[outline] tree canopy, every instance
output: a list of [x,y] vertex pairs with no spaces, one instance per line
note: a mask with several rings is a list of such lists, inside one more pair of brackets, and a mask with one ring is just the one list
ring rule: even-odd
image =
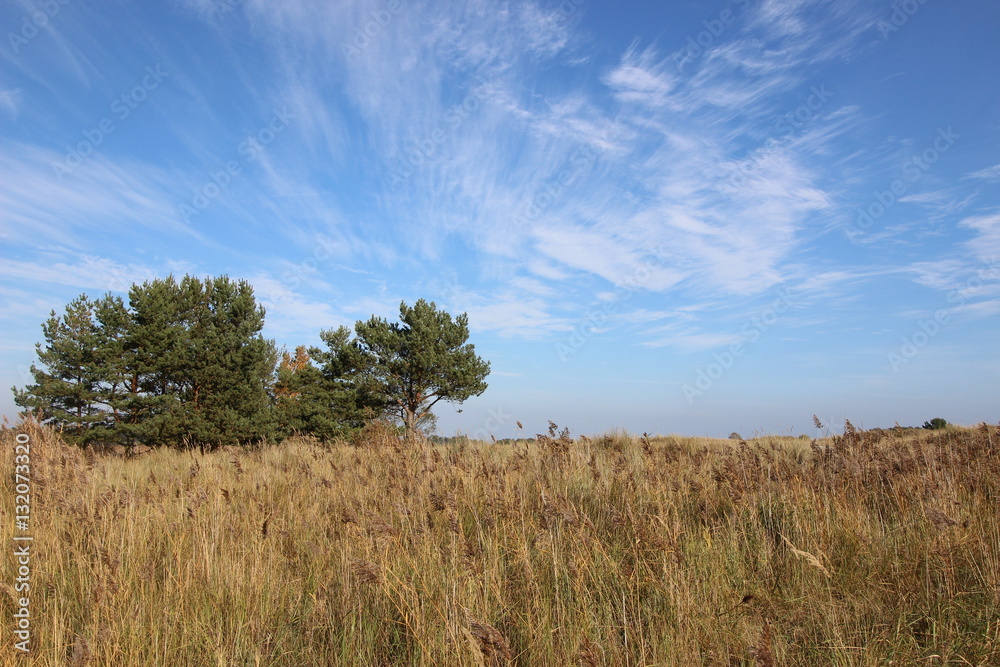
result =
[[440,401],[459,403],[484,392],[490,365],[474,353],[465,313],[454,318],[421,298],[413,307],[401,302],[399,323],[376,318],[319,333],[326,348],[301,346],[280,355],[273,341],[262,337],[265,313],[248,282],[221,277],[201,279],[187,276],[178,281],[172,276],[132,286],[126,302],[111,293],[95,301],[83,294],[42,324],[43,342],[36,345],[39,364],[31,367],[34,383],[15,391],[15,403],[61,429],[66,439],[83,444],[99,440],[135,444],[212,447],[306,434],[328,440],[362,427],[373,419],[392,415],[410,435],[435,422],[431,409]]
[[408,435],[415,433],[417,424],[440,401],[461,403],[473,396],[481,395],[488,387],[485,381],[491,365],[476,355],[474,345],[467,343],[469,333],[467,313],[453,318],[448,313],[438,310],[435,303],[420,298],[412,308],[403,301],[400,306],[400,323],[375,317],[355,325],[355,347],[361,354],[360,372],[370,390],[380,392],[388,407],[402,422]]
[[44,420],[62,428],[65,436],[78,442],[112,439],[131,444],[240,444],[269,436],[271,427],[270,394],[277,355],[273,342],[261,337],[265,311],[256,304],[250,284],[225,277],[202,279],[186,276],[179,282],[171,276],[131,287],[128,308],[119,297],[108,295],[94,303],[83,295],[70,303],[61,317],[54,312],[43,326],[44,343],[35,346],[44,368],[31,367],[35,383],[15,392],[17,405],[40,412]]

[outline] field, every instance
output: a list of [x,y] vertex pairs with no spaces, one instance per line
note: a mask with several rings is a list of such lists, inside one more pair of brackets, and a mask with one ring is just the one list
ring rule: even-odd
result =
[[[135,457],[104,455],[65,445],[51,432],[30,423],[3,433],[1,536],[5,545],[14,544],[14,433],[31,437],[31,656],[21,655],[9,630],[2,636],[2,664],[65,665],[908,665],[1000,665],[1000,429],[993,427],[931,431],[853,431],[827,439],[762,438],[748,442],[609,434],[588,439],[548,438],[513,443],[442,446],[403,444],[374,426],[354,442],[327,446],[303,439],[252,449],[203,453],[163,449]],[[10,549],[5,547],[0,609],[6,629],[18,605]]]

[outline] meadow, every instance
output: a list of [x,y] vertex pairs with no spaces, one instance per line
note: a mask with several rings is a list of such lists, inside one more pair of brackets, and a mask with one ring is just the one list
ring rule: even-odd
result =
[[[350,442],[327,444],[300,438],[275,445],[205,452],[162,448],[132,458],[98,453],[65,444],[50,430],[30,422],[3,430],[1,538],[10,546],[14,535],[14,437],[21,432],[31,439],[31,583],[32,653],[24,657],[5,630],[0,655],[8,665],[637,665],[1000,665],[1000,427],[986,426],[938,430],[855,430],[820,440],[768,437],[745,441],[611,434],[573,439],[555,434],[511,443],[438,445],[402,442],[376,424]],[[17,606],[9,549],[5,547],[0,607],[6,629]]]

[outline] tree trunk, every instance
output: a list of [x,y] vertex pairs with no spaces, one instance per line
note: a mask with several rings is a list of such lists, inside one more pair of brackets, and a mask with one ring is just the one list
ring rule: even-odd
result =
[[415,438],[416,430],[416,424],[417,418],[416,411],[408,408],[404,408],[405,413],[404,418],[405,439],[409,441]]

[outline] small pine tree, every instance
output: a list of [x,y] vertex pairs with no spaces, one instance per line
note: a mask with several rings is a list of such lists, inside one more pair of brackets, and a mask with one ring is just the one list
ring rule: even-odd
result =
[[282,360],[278,367],[274,392],[279,437],[287,437],[297,434],[313,435],[322,439],[329,439],[339,432],[338,424],[329,412],[329,398],[325,390],[322,373],[313,363],[305,346],[298,346],[293,357],[287,351],[282,354]]
[[385,400],[364,376],[368,361],[350,341],[350,328],[321,331],[320,335],[327,349],[298,347],[294,357],[289,356],[278,372],[278,382],[276,386],[278,419],[283,424],[284,434],[299,432],[326,439],[342,436],[362,427],[374,417],[382,416],[385,411]]
[[36,383],[21,390],[14,388],[15,403],[30,411],[39,413],[44,421],[60,429],[67,441],[84,443],[87,439],[92,425],[101,422],[105,416],[100,404],[101,375],[97,349],[99,340],[98,327],[94,320],[94,304],[85,296],[80,296],[66,306],[64,314],[57,316],[54,310],[42,327],[44,342],[36,344],[36,351],[43,368],[33,365],[30,370]]
[[476,355],[474,345],[467,343],[469,332],[467,314],[461,314],[453,319],[448,313],[438,310],[434,303],[419,299],[413,307],[400,303],[400,323],[390,323],[383,319],[373,317],[369,321],[356,323],[353,347],[361,353],[360,376],[369,391],[380,394],[404,426],[408,436],[416,433],[420,422],[438,401],[461,403],[473,396],[481,395],[487,388],[486,379],[491,365]]

